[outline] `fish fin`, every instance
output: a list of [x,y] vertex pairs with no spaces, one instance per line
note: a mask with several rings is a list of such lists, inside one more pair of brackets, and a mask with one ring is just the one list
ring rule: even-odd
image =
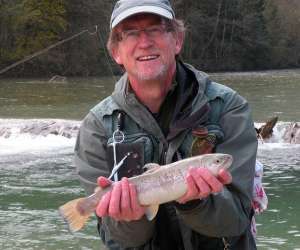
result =
[[81,211],[80,210],[80,206],[78,206],[78,203],[86,199],[87,198],[80,198],[68,202],[65,204],[59,207],[59,210],[60,214],[68,224],[69,228],[71,232],[75,232],[81,229],[92,214],[92,213],[85,214]]
[[153,163],[149,163],[147,164],[142,168],[146,170],[144,173],[145,174],[152,173],[159,169],[161,166],[159,164]]
[[151,205],[146,207],[146,211],[145,214],[147,218],[150,222],[152,220],[156,217],[159,207],[159,205]]

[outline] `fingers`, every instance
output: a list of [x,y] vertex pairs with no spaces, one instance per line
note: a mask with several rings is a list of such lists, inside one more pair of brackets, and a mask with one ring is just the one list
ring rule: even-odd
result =
[[110,200],[108,213],[109,215],[117,220],[119,219],[120,213],[120,205],[122,190],[122,185],[120,182],[116,182],[111,192],[111,198]]
[[199,168],[197,172],[203,179],[208,186],[209,192],[207,189],[208,193],[206,196],[211,193],[216,193],[221,192],[223,188],[223,185],[208,169],[204,168]]
[[140,205],[138,201],[138,198],[135,186],[133,184],[129,184],[130,195],[131,201],[131,206],[133,214],[132,213],[132,218],[133,220],[137,220],[141,218],[144,214],[145,212],[145,208]]
[[111,192],[109,192],[105,194],[100,201],[97,206],[96,210],[96,214],[100,217],[108,216],[108,210],[110,202],[111,194]]
[[190,171],[190,173],[195,181],[196,184],[199,191],[198,197],[200,198],[204,198],[208,196],[212,191],[209,185],[203,175],[203,171],[200,171],[203,169],[205,174],[208,174],[204,171],[207,169],[201,168],[192,168]]
[[128,221],[131,219],[132,215],[131,203],[130,192],[129,183],[127,178],[123,178],[121,181],[122,191],[121,201],[120,208],[120,213],[119,218],[124,220]]
[[215,177],[208,169],[204,168],[190,168],[186,177],[187,191],[181,198],[177,200],[180,203],[186,203],[187,201],[204,198],[208,197],[212,193],[218,193],[222,191],[225,184],[231,183],[232,178],[229,172],[223,169],[219,172],[219,176]]
[[122,180],[118,182],[114,183],[112,190],[105,194],[102,198],[98,205],[96,210],[96,214],[101,217],[105,216],[109,216],[116,220],[121,220],[128,221],[140,219],[144,213],[144,208],[139,205],[137,197],[137,193],[134,185],[129,183],[128,178],[122,178]]
[[190,174],[187,174],[186,178],[187,190],[187,191],[184,196],[183,196],[178,200],[176,200],[180,203],[185,203],[190,200],[194,197],[194,199],[198,198],[199,194],[199,189],[197,187],[195,182],[193,178]]
[[138,201],[136,189],[134,185],[129,183],[128,179],[126,178],[121,179],[122,187],[121,206],[120,217],[121,219],[127,221],[136,220],[141,218],[145,211],[145,209],[141,206],[140,205]]
[[121,211],[126,211],[131,210],[130,196],[129,183],[127,178],[123,178],[121,182],[122,191],[121,202]]
[[224,185],[229,184],[232,182],[232,177],[230,173],[226,170],[225,169],[221,169],[218,174],[218,178]]
[[[107,192],[102,198],[98,204],[96,209],[96,213],[99,217],[103,217],[108,215],[109,203],[110,205],[111,192]],[[111,185],[112,182],[106,178],[102,176],[101,176],[97,179],[97,183],[100,188],[104,188],[110,185]]]

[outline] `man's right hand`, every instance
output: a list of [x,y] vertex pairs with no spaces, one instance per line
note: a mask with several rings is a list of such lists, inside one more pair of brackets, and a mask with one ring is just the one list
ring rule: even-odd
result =
[[[140,205],[138,201],[136,189],[133,184],[129,183],[128,178],[124,177],[121,181],[115,183],[111,191],[107,192],[101,199],[96,209],[96,214],[100,217],[109,216],[118,221],[126,221],[139,220],[145,213],[145,208]],[[102,176],[98,178],[97,182],[100,187],[104,188],[112,184],[112,182],[106,178]]]

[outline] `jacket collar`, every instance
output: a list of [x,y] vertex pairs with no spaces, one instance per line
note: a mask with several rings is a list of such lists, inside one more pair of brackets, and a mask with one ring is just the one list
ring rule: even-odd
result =
[[[166,139],[157,123],[149,110],[142,104],[138,100],[133,92],[129,91],[129,83],[127,73],[125,73],[116,84],[112,97],[117,104],[124,109],[125,112],[137,123],[144,129],[157,137],[161,140],[166,141]],[[184,130],[201,118],[202,120],[206,120],[207,112],[209,112],[209,107],[207,107],[208,100],[205,95],[205,91],[206,85],[209,80],[208,75],[202,72],[197,70],[192,66],[188,64],[185,64],[179,61],[177,63],[177,79],[179,74],[179,80],[182,81],[180,78],[184,77],[184,74],[178,72],[182,70],[192,74],[195,79],[195,83],[197,86],[197,93],[194,98],[191,105],[191,111],[179,124],[173,121],[176,126],[172,126],[172,131],[171,139],[178,135],[182,130]],[[181,119],[177,119],[178,121]],[[201,123],[204,121],[200,121]]]

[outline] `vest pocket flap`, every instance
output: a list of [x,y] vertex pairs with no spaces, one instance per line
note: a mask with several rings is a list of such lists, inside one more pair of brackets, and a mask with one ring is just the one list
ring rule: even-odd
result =
[[113,169],[116,159],[116,164],[118,164],[127,154],[128,156],[124,161],[117,173],[119,181],[122,177],[130,177],[142,174],[143,173],[144,157],[144,151],[143,146],[141,142],[136,142],[134,143],[122,143],[116,144],[115,150],[116,154],[116,158],[114,158],[114,149],[112,144],[109,145],[107,149],[107,162],[110,169]]
[[[134,134],[125,134],[123,143],[115,143],[116,161],[117,164],[126,154],[130,153],[130,154],[118,171],[118,178],[125,177],[131,177],[143,173],[143,167],[145,164],[153,161],[153,149],[154,149],[152,141],[147,134],[142,133],[138,133]],[[107,160],[108,166],[112,169],[115,163],[114,154],[113,138],[109,138],[108,142],[107,151]]]

